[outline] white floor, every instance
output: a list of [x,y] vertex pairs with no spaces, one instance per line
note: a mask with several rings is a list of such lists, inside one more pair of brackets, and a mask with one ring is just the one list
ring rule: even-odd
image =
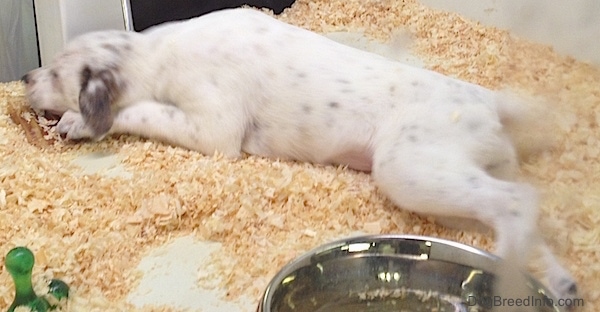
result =
[[234,302],[227,302],[222,299],[226,291],[222,289],[203,289],[198,286],[198,276],[202,269],[209,266],[209,255],[220,247],[218,243],[196,241],[193,237],[187,236],[178,238],[167,245],[157,249],[143,259],[137,268],[145,273],[139,287],[131,292],[128,298],[129,302],[140,308],[146,305],[167,305],[172,307],[194,311],[234,312],[239,311],[254,311],[256,307],[253,298],[244,298]]
[[419,0],[425,5],[435,8],[458,13],[466,17],[479,21],[483,24],[509,30],[513,33],[533,41],[553,46],[556,51],[563,54],[570,55],[580,60],[600,65],[600,1],[596,0],[458,0]]

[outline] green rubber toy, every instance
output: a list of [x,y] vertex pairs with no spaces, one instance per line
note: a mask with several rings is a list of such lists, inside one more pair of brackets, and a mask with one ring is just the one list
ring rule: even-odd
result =
[[15,297],[12,303],[8,309],[8,312],[13,312],[17,307],[24,306],[30,308],[31,311],[40,312],[45,312],[53,310],[58,307],[51,304],[47,297],[49,295],[53,297],[58,301],[64,299],[68,299],[69,286],[61,280],[54,279],[50,282],[48,294],[41,296],[37,296],[33,289],[31,278],[35,259],[33,254],[27,247],[17,247],[8,252],[5,261],[5,267],[12,277],[15,285]]

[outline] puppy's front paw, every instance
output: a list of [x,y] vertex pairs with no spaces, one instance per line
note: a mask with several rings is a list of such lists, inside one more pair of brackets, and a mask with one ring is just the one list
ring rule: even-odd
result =
[[57,125],[57,130],[61,136],[69,140],[75,140],[88,139],[92,137],[92,133],[89,128],[85,124],[83,118],[80,113],[72,111],[66,111],[63,115]]

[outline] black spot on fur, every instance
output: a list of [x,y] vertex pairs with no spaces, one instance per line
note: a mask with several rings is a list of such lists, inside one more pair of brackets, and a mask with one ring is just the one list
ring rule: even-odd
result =
[[373,99],[372,99],[368,97],[363,97],[365,96],[362,97],[359,99],[367,104],[372,104],[374,102]]
[[214,75],[211,75],[210,80],[210,82],[213,86],[218,87],[219,85],[219,83]]
[[336,81],[342,84],[350,84],[350,81],[349,81],[345,79],[337,79]]
[[190,139],[196,143],[199,143],[200,141],[200,139],[196,132],[192,133],[189,133],[188,136]]
[[100,41],[105,41],[109,38],[107,34],[105,33],[97,33],[95,37]]
[[131,36],[130,35],[129,33],[125,32],[120,32],[119,35],[120,38],[125,40],[129,40]]
[[464,100],[462,98],[458,97],[452,97],[451,100],[452,103],[460,105],[464,104]]
[[117,54],[115,55],[120,55],[122,52],[116,45],[108,43],[106,43],[101,45],[102,48],[111,52],[112,53]]
[[166,107],[162,108],[162,113],[167,115],[170,119],[174,119],[175,117],[176,112],[176,108],[169,106],[170,107]]
[[486,171],[493,171],[497,169],[502,164],[496,163],[492,164],[489,164],[485,166]]
[[400,131],[402,132],[406,132],[410,131],[413,132],[419,129],[420,127],[418,125],[414,124],[409,124],[411,125],[405,125],[401,126]]
[[474,176],[467,178],[467,180],[468,184],[472,187],[470,188],[479,188],[481,187],[481,183],[480,179]]
[[331,108],[336,109],[340,107],[340,104],[337,102],[331,102],[327,105]]
[[482,123],[478,121],[472,121],[467,123],[467,126],[470,132],[475,132],[480,129],[481,129],[482,125]]
[[298,72],[297,75],[298,78],[306,78],[307,76],[308,75],[304,72]]
[[64,93],[63,90],[63,85],[59,74],[55,69],[51,69],[50,71],[51,81],[52,88],[58,92],[59,93]]
[[307,114],[310,114],[311,113],[313,109],[310,105],[306,104],[304,105],[302,105],[302,111]]
[[251,124],[252,130],[253,132],[257,132],[261,130],[262,128],[261,124],[258,122],[259,121],[253,120]]

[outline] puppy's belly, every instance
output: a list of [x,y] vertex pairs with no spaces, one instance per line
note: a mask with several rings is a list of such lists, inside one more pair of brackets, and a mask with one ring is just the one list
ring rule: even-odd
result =
[[341,125],[337,128],[329,129],[324,126],[316,126],[301,122],[293,125],[288,124],[280,125],[275,124],[266,129],[254,127],[247,131],[242,147],[243,151],[248,153],[272,158],[287,159],[320,164],[344,165],[356,170],[370,172],[372,164],[371,135],[370,129],[362,129],[358,126],[351,127],[351,124]]
[[346,165],[350,168],[361,171],[369,172],[371,171],[373,158],[371,152],[367,150],[348,150],[342,152],[331,159],[328,163]]
[[337,151],[331,150],[326,154],[330,156],[326,158],[321,155],[312,154],[307,151],[285,152],[275,151],[271,149],[263,147],[259,147],[256,145],[251,145],[255,142],[250,142],[244,149],[244,151],[251,154],[273,158],[294,160],[318,164],[331,165],[342,165],[355,170],[367,172],[371,172],[373,159],[372,154],[369,150],[360,148],[341,150]]

